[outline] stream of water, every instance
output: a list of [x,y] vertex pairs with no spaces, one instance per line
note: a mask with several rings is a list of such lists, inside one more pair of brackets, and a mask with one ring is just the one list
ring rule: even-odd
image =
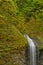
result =
[[36,47],[32,39],[26,34],[24,35],[28,42],[28,46],[30,49],[30,65],[36,65]]

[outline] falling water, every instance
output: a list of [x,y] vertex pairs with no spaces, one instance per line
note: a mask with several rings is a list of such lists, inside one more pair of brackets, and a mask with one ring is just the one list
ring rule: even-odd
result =
[[24,35],[28,42],[29,47],[28,45],[29,48],[30,46],[30,65],[36,65],[36,48],[34,43],[32,39],[26,34]]

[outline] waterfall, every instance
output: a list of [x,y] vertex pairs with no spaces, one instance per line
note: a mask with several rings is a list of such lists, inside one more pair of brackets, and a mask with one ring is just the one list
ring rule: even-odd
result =
[[26,34],[24,35],[28,42],[29,47],[28,45],[29,48],[30,46],[30,65],[36,65],[36,48],[34,43],[32,39]]

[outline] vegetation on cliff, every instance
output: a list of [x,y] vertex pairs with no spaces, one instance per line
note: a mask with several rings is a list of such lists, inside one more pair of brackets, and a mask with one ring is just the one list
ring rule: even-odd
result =
[[[7,51],[13,49],[17,49],[23,47],[25,47],[26,44],[26,40],[23,36],[15,26],[9,23],[8,24],[8,20],[3,18],[4,17],[0,16],[0,46],[2,49]],[[23,43],[24,43],[24,44],[23,45]]]
[[[7,42],[8,42],[9,45],[11,43],[12,46],[14,44],[14,46],[13,47],[15,47],[20,44],[20,45],[23,46],[21,45],[23,43],[25,44],[26,42],[23,35],[22,35],[22,33],[26,33],[29,34],[30,36],[35,36],[38,35],[38,36],[41,40],[43,42],[43,0],[40,1],[40,0],[0,0],[0,47],[1,47],[1,44],[2,44],[2,47],[4,47],[2,43],[4,43],[4,44],[6,43],[7,44]],[[17,45],[15,43],[17,43]],[[8,46],[9,47],[10,45]],[[7,46],[6,49],[7,49]],[[12,38],[14,38],[12,39]],[[6,42],[6,41],[8,41]],[[13,44],[12,43],[13,42]],[[20,40],[19,40],[20,39]],[[5,45],[6,46],[6,45]],[[16,46],[15,45],[16,45]]]
[[[6,63],[8,64],[3,64],[5,63],[3,59],[2,61],[2,57],[4,57],[7,61],[10,59],[8,59],[10,56],[10,51],[13,51],[14,53],[14,49],[19,49],[19,50],[25,47],[27,43],[26,39],[24,38],[23,34],[26,33],[32,37],[36,36],[37,37],[41,40],[42,44],[40,47],[41,48],[43,48],[43,0],[0,0],[0,55],[1,59],[0,60],[0,64],[4,65],[2,64],[7,65],[12,65],[11,61],[9,62]],[[8,56],[7,60],[5,57],[7,57]]]

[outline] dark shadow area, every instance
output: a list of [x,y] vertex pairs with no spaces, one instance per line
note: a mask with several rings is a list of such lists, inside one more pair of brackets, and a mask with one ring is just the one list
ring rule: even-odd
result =
[[37,65],[43,65],[43,49],[39,49],[42,43],[37,37],[34,37],[33,40],[36,46],[36,54],[37,52],[36,56],[37,60]]
[[30,53],[28,43],[27,46],[25,50],[25,57],[26,65],[30,65]]
[[39,50],[40,54],[39,52],[39,64],[42,65],[43,65],[43,49]]
[[42,43],[37,37],[34,37],[33,40],[36,44],[36,45],[40,46]]

